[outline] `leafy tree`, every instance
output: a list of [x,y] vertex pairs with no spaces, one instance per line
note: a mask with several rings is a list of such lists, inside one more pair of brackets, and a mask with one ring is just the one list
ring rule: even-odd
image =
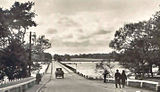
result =
[[40,51],[43,51],[51,47],[51,44],[48,39],[46,39],[44,35],[43,35],[39,37],[37,41],[37,46],[38,46]]
[[119,60],[124,66],[128,68],[132,71],[137,73],[138,72],[143,72],[143,76],[145,72],[150,72],[153,78],[152,67],[153,64],[159,66],[159,72],[160,70],[160,31],[160,11],[158,11],[154,16],[147,21],[140,22],[136,23],[132,23],[124,25],[125,26],[116,31],[115,36],[115,38],[110,42],[110,46],[119,52]]
[[45,57],[45,62],[51,62],[52,60],[52,55],[49,53],[44,53]]
[[30,29],[28,28],[34,26],[38,25],[33,21],[34,16],[35,18],[35,13],[31,11],[31,9],[34,4],[33,2],[22,3],[16,2],[15,2],[10,9],[10,13],[9,11],[10,15],[9,14],[8,19],[9,29],[12,34],[12,39],[15,38],[16,38],[23,42],[24,41],[24,37],[27,29]]
[[[151,41],[151,43],[154,49],[154,52],[152,56],[151,54],[153,61],[153,63],[157,65],[158,67],[159,65],[159,74],[160,72],[160,57],[159,59],[160,55],[160,11],[157,11],[159,12],[155,12],[157,13],[149,20],[150,26],[147,28],[151,30],[151,33],[150,34],[152,38]],[[153,56],[154,54],[154,58]]]
[[23,3],[15,2],[10,9],[4,9],[0,8],[0,46],[2,49],[1,51],[0,49],[1,54],[0,57],[1,63],[0,61],[0,66],[2,66],[2,69],[9,78],[10,79],[25,77],[29,76],[28,75],[27,69],[28,61],[27,63],[28,55],[26,49],[24,49],[24,36],[26,32],[27,29],[29,29],[29,27],[36,26],[36,24],[33,20],[34,16],[35,18],[35,13],[31,11],[31,9],[34,4],[33,2],[29,2]]
[[6,10],[3,10],[1,7],[0,9],[0,17],[1,15],[0,20],[0,47],[2,48],[6,47],[7,43],[7,39],[10,33],[8,29],[8,24],[7,26],[5,22],[6,22],[5,18],[6,20],[5,16],[7,15],[5,14]]
[[54,55],[54,60],[57,61],[62,61],[62,56],[61,56],[57,54]]
[[27,55],[26,51],[21,44],[20,46],[18,42],[20,41],[15,41],[11,43],[8,47],[4,49],[5,51],[5,55],[4,53],[1,57],[1,64],[4,68],[5,75],[6,74],[9,78],[10,79],[19,78],[26,77],[28,76],[27,69],[27,62],[28,58],[27,57],[26,59]]
[[2,37],[4,42],[4,39],[8,41],[9,44],[10,42],[11,44],[12,40],[17,39],[21,41],[23,44],[24,40],[24,36],[26,32],[27,29],[29,29],[29,27],[36,26],[36,24],[33,20],[34,16],[35,18],[35,13],[31,11],[31,9],[34,4],[33,2],[29,2],[23,3],[15,2],[10,9],[5,9],[4,11],[1,7],[0,12],[1,17],[0,20],[0,25],[1,23],[0,27],[1,31],[0,30],[1,34],[0,37],[2,41]]
[[70,61],[71,58],[70,55],[66,54],[64,56],[65,60]]
[[[37,43],[31,47],[33,47],[32,51],[34,55],[35,54],[39,56],[39,59],[43,61],[45,59],[45,55],[44,50],[45,50],[51,47],[51,44],[48,39],[47,40],[44,35],[40,36],[37,40],[36,39],[34,43]],[[50,59],[51,57],[48,52],[48,54],[47,54],[46,52],[47,58],[49,56]]]
[[[148,71],[153,69],[149,69],[148,66],[149,65],[151,64],[149,55],[152,53],[154,48],[152,46],[151,41],[150,30],[148,28],[149,23],[144,21],[145,22],[132,23],[124,25],[125,26],[116,31],[115,36],[115,38],[111,41],[110,46],[111,47],[115,49],[120,52],[120,56],[119,59],[123,65],[131,70],[132,72],[137,73],[142,73],[143,78],[146,72],[150,72]],[[143,68],[146,66],[148,68]],[[151,72],[153,71],[149,71]]]

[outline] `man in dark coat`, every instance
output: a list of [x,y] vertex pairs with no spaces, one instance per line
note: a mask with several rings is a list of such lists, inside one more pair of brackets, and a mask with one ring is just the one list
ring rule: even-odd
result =
[[104,83],[106,83],[106,79],[107,75],[108,74],[110,73],[106,70],[105,69],[103,74],[104,78]]
[[38,85],[39,83],[40,82],[42,77],[40,73],[38,72],[36,75],[36,81]]
[[123,69],[121,77],[122,81],[122,85],[124,89],[124,87],[127,79],[127,77],[124,70]]
[[120,84],[121,77],[121,73],[120,75],[119,70],[116,70],[115,77],[115,85],[117,89],[119,84],[119,88],[121,88],[121,82]]

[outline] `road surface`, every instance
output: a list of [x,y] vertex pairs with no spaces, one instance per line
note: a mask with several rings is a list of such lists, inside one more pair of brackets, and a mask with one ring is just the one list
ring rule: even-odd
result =
[[[54,62],[53,60],[53,67],[51,71],[53,72],[52,74],[51,81],[48,82],[41,90],[41,92],[152,92],[154,91],[145,90],[136,88],[128,87],[120,89],[121,88],[115,88],[114,84],[112,83],[103,83],[102,81],[98,81],[88,80],[74,73],[70,70],[65,67],[57,62]],[[56,68],[63,68],[63,70],[65,74],[65,78],[63,79],[56,79],[55,76],[54,71],[55,73]]]

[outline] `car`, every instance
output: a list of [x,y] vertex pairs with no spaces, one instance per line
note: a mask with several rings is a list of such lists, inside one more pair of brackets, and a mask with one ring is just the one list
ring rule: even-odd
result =
[[56,78],[64,78],[64,73],[62,69],[63,68],[56,68],[55,75]]

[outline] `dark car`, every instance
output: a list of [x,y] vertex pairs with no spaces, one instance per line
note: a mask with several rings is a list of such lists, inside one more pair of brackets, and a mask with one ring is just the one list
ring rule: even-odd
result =
[[63,68],[56,68],[55,77],[58,78],[64,78],[64,73],[62,69]]

